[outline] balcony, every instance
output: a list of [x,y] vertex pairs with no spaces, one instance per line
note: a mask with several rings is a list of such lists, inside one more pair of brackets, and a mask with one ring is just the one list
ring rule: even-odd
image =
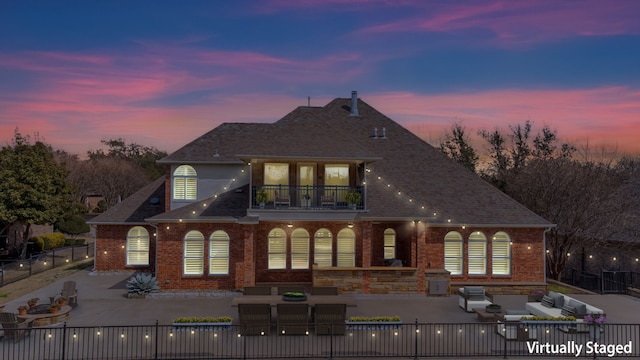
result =
[[276,185],[266,185],[252,188],[251,205],[251,209],[282,209],[289,210],[293,209],[312,210],[329,209],[361,210],[365,209],[365,204],[364,187],[334,186],[298,186]]

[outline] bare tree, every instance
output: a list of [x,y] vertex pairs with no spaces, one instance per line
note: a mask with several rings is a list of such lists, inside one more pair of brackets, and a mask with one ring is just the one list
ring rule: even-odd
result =
[[469,143],[469,137],[465,132],[465,128],[459,123],[455,123],[451,125],[450,132],[445,135],[445,139],[440,145],[440,150],[446,155],[469,170],[475,173],[479,158],[474,149]]

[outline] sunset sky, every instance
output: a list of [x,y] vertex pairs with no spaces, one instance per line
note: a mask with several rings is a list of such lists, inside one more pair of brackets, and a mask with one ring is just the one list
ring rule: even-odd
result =
[[335,97],[347,97],[356,89],[362,99],[434,145],[455,120],[473,134],[481,128],[492,130],[531,120],[536,130],[545,125],[557,130],[562,140],[614,147],[624,152],[640,155],[640,0],[563,0],[479,1],[368,0],[156,1],[68,1],[4,0],[0,2],[0,144],[7,145],[17,127],[24,134],[37,134],[52,146],[84,156],[87,150],[100,148],[100,139],[120,138],[171,152],[223,122],[274,122],[311,98],[311,106],[322,106]]

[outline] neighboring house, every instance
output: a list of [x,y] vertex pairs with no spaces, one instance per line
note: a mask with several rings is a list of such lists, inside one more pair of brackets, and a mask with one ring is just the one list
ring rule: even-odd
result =
[[544,284],[544,230],[554,226],[505,195],[357,97],[355,91],[350,98],[338,98],[323,107],[299,107],[275,123],[224,123],[159,161],[167,167],[166,176],[155,181],[88,223],[96,227],[96,250],[95,267],[97,271],[136,270],[154,272],[163,289],[236,289],[257,284],[298,283],[339,286],[342,292],[361,293],[445,293],[463,284],[474,283],[497,287],[504,291],[528,291]]
[[[25,225],[18,222],[4,226],[0,225],[0,256],[19,256],[24,246],[24,237]],[[34,224],[30,226],[29,238],[40,236],[53,233],[53,226],[49,224],[43,225],[38,225]]]

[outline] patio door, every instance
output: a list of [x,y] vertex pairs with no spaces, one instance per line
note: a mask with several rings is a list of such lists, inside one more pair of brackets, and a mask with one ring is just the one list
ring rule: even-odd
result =
[[298,204],[304,207],[307,207],[314,203],[314,198],[315,192],[314,188],[315,184],[315,171],[316,165],[311,163],[302,163],[298,165],[298,184],[299,188],[298,195]]

